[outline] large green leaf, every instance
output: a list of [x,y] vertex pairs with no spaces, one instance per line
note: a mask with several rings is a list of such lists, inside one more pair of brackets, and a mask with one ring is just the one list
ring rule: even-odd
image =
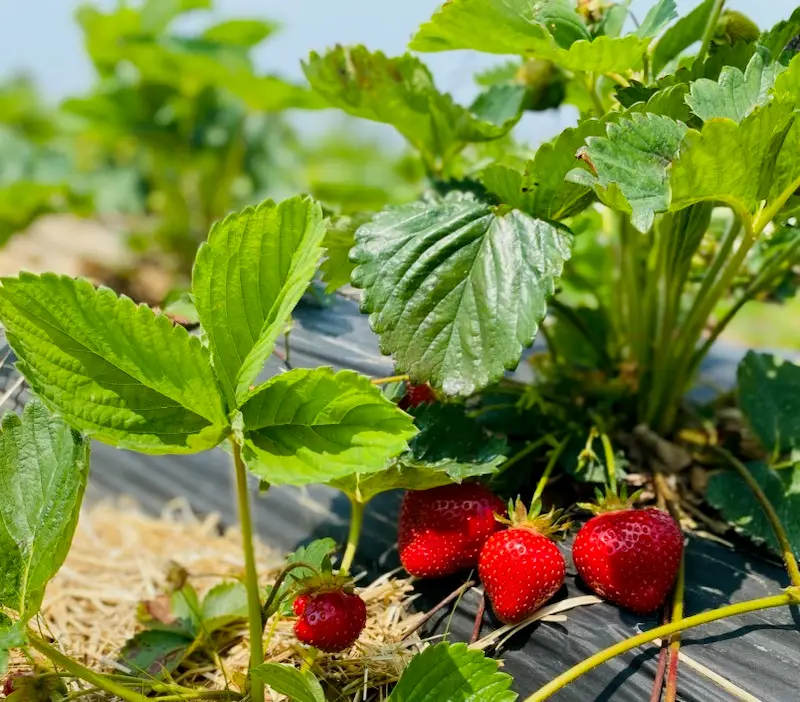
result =
[[501,202],[537,218],[559,220],[573,215],[582,210],[594,200],[594,194],[591,188],[565,180],[566,176],[575,166],[577,153],[587,137],[603,135],[606,129],[602,121],[591,119],[583,121],[578,127],[565,129],[554,141],[543,144],[539,147],[533,159],[525,164],[524,172],[499,164],[492,164],[481,173],[481,180],[488,190],[499,198]]
[[41,403],[34,400],[27,404],[21,418],[13,414],[5,415],[0,426],[0,503],[0,605],[15,611],[23,620],[36,614],[41,604],[47,584],[65,561],[75,529],[89,472],[89,443],[60,420],[52,416]]
[[168,678],[178,667],[187,653],[193,642],[187,634],[182,632],[159,629],[146,629],[136,634],[125,643],[120,652],[120,662],[132,671],[157,679]]
[[729,66],[724,67],[717,81],[702,79],[693,82],[686,100],[693,112],[704,121],[716,118],[727,118],[737,123],[741,122],[756,106],[765,104],[768,100],[770,91],[777,75],[785,69],[778,62],[772,62],[759,51],[753,54],[744,73],[735,67]]
[[322,241],[326,229],[320,206],[310,198],[297,196],[277,205],[271,200],[229,216],[212,228],[208,240],[199,250],[193,272],[193,292],[196,306],[211,349],[215,368],[231,405],[238,406],[247,395],[270,354],[292,311],[313,277],[322,254]]
[[422,490],[458,482],[474,477],[496,473],[506,458],[507,443],[504,439],[490,435],[473,419],[468,416],[463,405],[441,403],[427,404],[413,410],[416,425],[420,431],[410,442],[410,450],[398,457],[389,468],[378,473],[368,475],[356,474],[329,483],[361,502],[366,503],[377,494],[394,489]]
[[413,382],[429,381],[449,395],[468,395],[500,378],[504,371],[517,366],[523,348],[531,344],[545,312],[545,300],[554,292],[555,282],[570,255],[571,233],[551,223],[535,219],[516,210],[496,209],[468,194],[454,191],[439,201],[424,201],[385,210],[356,232],[357,244],[351,255],[358,265],[352,276],[354,286],[363,288],[362,309],[370,314],[371,327],[380,335],[381,351],[393,354],[399,372],[409,373]]
[[657,75],[666,64],[690,46],[701,39],[716,0],[704,0],[688,14],[681,18],[660,37],[653,51],[652,60],[652,72]]
[[665,211],[670,204],[669,175],[668,165],[675,159],[681,141],[687,130],[686,126],[668,117],[645,113],[641,114],[633,113],[629,117],[607,125],[607,137],[588,137],[586,152],[596,172],[596,178],[587,171],[573,171],[570,177],[578,182],[591,183],[601,187],[616,186],[630,205],[632,212],[631,220],[633,225],[642,232],[648,231],[653,224],[655,212]]
[[19,278],[4,278],[0,290],[0,318],[6,327],[9,341],[19,359],[18,367],[39,397],[74,427],[99,441],[148,453],[188,453],[212,448],[221,441],[228,426],[223,400],[212,370],[208,351],[181,326],[173,326],[169,319],[106,288],[96,289],[87,281],[49,274],[38,276],[22,273]]
[[782,454],[800,447],[800,366],[768,354],[760,354],[750,351],[738,367],[739,402],[742,410],[766,451],[771,454]]
[[477,114],[455,103],[451,96],[437,91],[430,73],[422,62],[409,54],[395,58],[387,58],[382,52],[370,52],[363,46],[349,48],[340,46],[323,55],[313,52],[303,66],[308,81],[330,104],[354,116],[393,125],[413,146],[431,158],[447,159],[468,143],[492,140],[505,135],[521,116],[522,100],[518,94],[516,109],[507,100],[500,104],[498,98],[507,96],[495,93],[491,99],[477,105]]
[[8,666],[10,649],[21,647],[25,644],[26,640],[24,628],[20,622],[14,622],[5,614],[0,611],[0,676],[4,675]]
[[533,3],[528,0],[451,0],[440,7],[429,22],[422,25],[408,47],[416,51],[430,52],[463,49],[470,49],[490,53],[526,55],[550,60],[570,70],[579,71],[590,70],[597,73],[624,72],[639,67],[650,40],[634,35],[617,38],[602,35],[590,41],[589,32],[576,12],[574,3],[563,0],[552,0]]
[[325,367],[313,370],[297,369],[273,378],[263,385],[242,407],[245,458],[251,471],[269,483],[298,485],[328,481],[358,472],[367,473],[379,471],[386,467],[388,460],[406,450],[408,441],[416,434],[411,418],[382,395],[378,387],[370,383],[369,379],[352,371],[335,372]]
[[673,163],[669,181],[672,191],[671,208],[680,209],[690,204],[706,200],[716,200],[730,204],[742,212],[753,213],[769,195],[782,187],[783,182],[791,182],[800,175],[800,163],[795,154],[784,163],[781,179],[776,183],[776,162],[782,150],[796,148],[796,143],[790,144],[786,138],[795,120],[792,104],[775,99],[766,105],[755,109],[738,125],[729,119],[715,119],[705,124],[701,132],[691,130],[686,134],[677,159]]
[[276,692],[295,702],[325,702],[326,699],[321,684],[310,670],[302,671],[288,664],[274,663],[264,663],[251,670],[251,676],[267,685]]
[[[723,516],[739,530],[757,541],[766,542],[775,551],[780,553],[780,548],[771,526],[765,515],[762,507],[745,481],[731,470],[711,476],[706,495],[710,504],[721,512]],[[775,509],[786,531],[795,554],[800,554],[800,465],[775,471],[762,463],[752,463],[747,466],[752,475],[762,488],[771,504]]]
[[415,656],[409,664],[389,697],[388,702],[455,702],[459,701],[492,702],[515,702],[519,696],[510,689],[513,681],[511,676],[498,670],[498,663],[480,651],[469,649],[465,643],[452,644],[444,642],[428,648]]

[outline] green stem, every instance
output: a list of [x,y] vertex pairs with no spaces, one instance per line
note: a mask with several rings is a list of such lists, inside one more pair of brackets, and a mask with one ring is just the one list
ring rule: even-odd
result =
[[607,348],[603,345],[598,343],[587,326],[582,319],[578,316],[573,308],[564,304],[556,298],[552,298],[548,303],[549,308],[553,314],[569,324],[580,334],[581,334],[593,349],[599,353],[601,362],[606,366],[610,366],[611,362]]
[[615,458],[612,445],[608,436],[604,432],[600,437],[603,446],[609,484],[609,488],[614,495],[617,495],[617,484]]
[[521,461],[531,453],[542,445],[550,442],[550,436],[548,435],[527,445],[498,467],[500,473],[507,471],[506,470],[510,467]]
[[782,594],[750,600],[701,613],[687,618],[658,627],[629,638],[593,655],[554,679],[524,700],[524,702],[542,702],[579,677],[611,659],[632,649],[657,639],[666,637],[676,633],[725,618],[755,611],[778,607],[796,605],[800,603],[800,588],[791,588]]
[[[677,676],[681,643],[680,634],[676,633],[672,637],[669,646],[668,671],[664,702],[677,702]],[[685,555],[681,559],[673,597],[673,603],[671,621],[673,623],[680,622],[683,618],[685,587]]]
[[262,614],[261,621],[263,622],[262,629],[262,635],[266,625],[267,620],[271,613],[270,611],[275,600],[280,593],[281,587],[285,579],[293,570],[301,568],[312,571],[315,575],[319,577],[318,571],[312,566],[303,562],[296,562],[288,565],[282,570],[276,579],[271,589],[270,594],[262,608]]
[[725,0],[716,0],[708,20],[703,36],[700,50],[695,61],[702,61],[708,53],[724,4]]
[[770,524],[779,544],[790,581],[793,587],[800,588],[800,570],[786,531],[775,509],[759,484],[745,465],[728,451],[719,447],[715,447],[715,451],[727,461],[747,484],[762,508]]
[[128,702],[150,702],[146,696],[129,689],[110,680],[100,673],[93,671],[67,656],[57,649],[30,632],[28,632],[27,638],[30,645],[39,652],[47,657],[56,665],[62,668],[75,677],[83,680],[95,687],[99,688]]
[[349,574],[358,545],[362,528],[365,508],[366,504],[349,496],[351,505],[351,515],[350,524],[346,548],[341,565],[338,574],[345,575]]
[[[240,445],[231,437],[235,469],[238,506],[245,562],[245,579],[248,601],[250,644],[250,665],[251,669],[263,663],[264,657],[262,636],[263,632],[262,611],[258,578],[255,560],[253,537],[253,529],[247,480],[247,471],[241,456]],[[265,685],[260,679],[249,676],[251,697],[254,702],[265,702]]]
[[536,502],[541,496],[546,486],[552,472],[557,462],[567,445],[569,440],[569,437],[560,442],[551,452],[549,460],[541,477],[538,483],[533,497],[532,502]]

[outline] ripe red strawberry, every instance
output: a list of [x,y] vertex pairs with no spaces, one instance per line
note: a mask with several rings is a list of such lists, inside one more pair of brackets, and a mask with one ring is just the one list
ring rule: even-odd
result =
[[297,616],[301,616],[309,599],[309,594],[299,594],[295,599],[292,604],[293,613]]
[[601,597],[638,614],[652,613],[662,605],[674,582],[679,568],[683,550],[683,536],[677,523],[666,513],[654,508],[640,509],[625,508],[597,514],[580,529],[573,546],[573,559],[579,575],[590,588]]
[[486,539],[502,527],[495,519],[495,513],[505,514],[505,504],[484,486],[474,483],[464,483],[444,486],[422,491],[406,491],[400,511],[398,540],[400,557],[403,565],[410,574],[420,577],[443,577],[477,565],[478,555]]
[[427,384],[413,385],[415,384],[407,384],[406,393],[398,404],[399,409],[406,410],[416,407],[424,403],[431,403],[436,402],[437,398],[435,393],[431,387]]
[[518,499],[509,521],[510,528],[493,535],[487,540],[481,551],[478,566],[479,574],[497,617],[503,622],[512,624],[525,620],[554,595],[563,585],[566,571],[564,559],[551,537],[554,533],[567,529],[569,525],[558,523],[557,513],[552,511],[546,515],[539,515],[540,505],[535,503],[529,512]]
[[295,635],[301,642],[329,653],[338,652],[350,648],[359,636],[366,623],[366,605],[358,595],[341,590],[332,590],[307,595],[305,605],[294,626]]

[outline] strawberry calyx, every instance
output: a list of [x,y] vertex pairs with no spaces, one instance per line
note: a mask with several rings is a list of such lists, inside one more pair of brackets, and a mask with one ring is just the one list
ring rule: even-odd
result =
[[627,485],[623,484],[619,492],[608,486],[603,493],[600,489],[595,489],[595,503],[582,502],[577,504],[578,507],[590,512],[595,515],[626,510],[632,510],[642,493],[642,489],[636,491],[629,496],[628,494]]
[[543,507],[540,499],[534,499],[528,508],[519,496],[516,500],[509,500],[508,509],[508,517],[500,514],[495,514],[495,519],[499,522],[512,528],[528,529],[548,538],[555,539],[563,536],[571,528],[571,523],[564,516],[564,511],[552,508],[546,513],[542,513]]
[[347,594],[353,594],[355,588],[352,579],[348,576],[330,572],[321,572],[323,573],[313,574],[298,580],[296,584],[298,595],[314,595],[331,592],[337,592],[341,591]]

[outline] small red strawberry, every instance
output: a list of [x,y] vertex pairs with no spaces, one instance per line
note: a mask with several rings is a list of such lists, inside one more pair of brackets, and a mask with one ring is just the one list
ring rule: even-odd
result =
[[406,491],[400,511],[398,535],[399,554],[403,565],[410,574],[419,577],[442,577],[476,566],[480,550],[487,538],[501,528],[495,518],[495,513],[505,514],[505,506],[501,500],[485,487],[476,483],[464,483],[444,486],[422,491]]
[[550,536],[568,528],[568,524],[558,522],[558,513],[552,511],[545,515],[540,515],[541,503],[535,503],[529,512],[521,501],[517,500],[516,504],[509,507],[511,518],[505,521],[511,527],[491,536],[482,548],[478,565],[479,574],[496,615],[501,621],[511,624],[525,620],[554,595],[563,585],[566,571],[564,558]]
[[633,509],[630,505],[611,498],[607,504],[596,509],[605,510],[590,519],[579,531],[573,544],[573,559],[579,575],[590,588],[601,597],[638,614],[652,613],[662,605],[676,578],[683,551],[683,537],[679,526],[668,514],[655,508]]
[[437,398],[435,393],[431,386],[427,384],[416,385],[408,383],[405,394],[398,404],[398,407],[403,410],[414,408],[424,403],[430,404],[436,402]]
[[325,652],[334,653],[350,648],[360,635],[366,623],[366,605],[358,595],[340,590],[326,591],[307,595],[305,604],[294,626],[295,636],[303,643],[315,647]]

